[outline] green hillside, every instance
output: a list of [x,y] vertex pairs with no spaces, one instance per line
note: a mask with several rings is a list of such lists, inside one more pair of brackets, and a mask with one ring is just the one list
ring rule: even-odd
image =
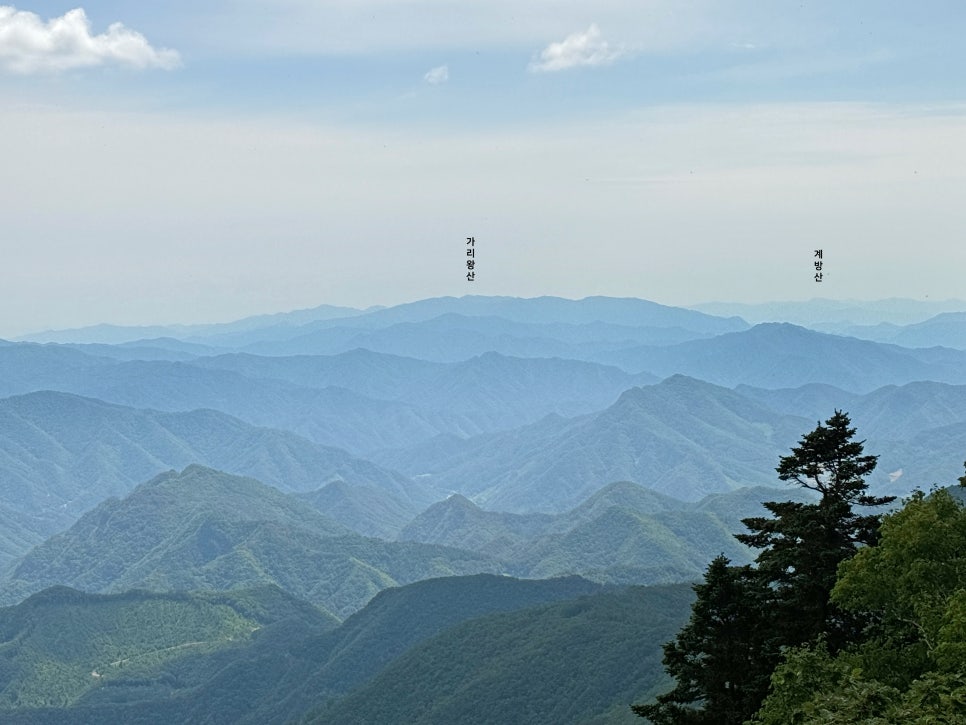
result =
[[593,594],[601,591],[601,587],[578,577],[537,580],[525,580],[487,575],[432,579],[380,592],[363,609],[346,620],[341,627],[326,638],[332,645],[325,662],[307,679],[303,690],[317,700],[320,696],[346,692],[374,675],[410,647],[456,624],[491,613],[512,611],[560,600]]
[[348,528],[365,536],[373,536],[393,540],[399,533],[418,513],[416,507],[405,498],[389,491],[371,486],[353,485],[338,479],[314,491],[294,494],[298,498]]
[[[514,575],[535,578],[575,574],[603,583],[626,584],[655,584],[698,579],[711,559],[723,553],[736,562],[749,563],[752,552],[733,537],[745,529],[740,520],[765,514],[762,502],[776,498],[777,489],[764,487],[748,488],[708,496],[697,502],[680,501],[629,482],[618,482],[603,488],[573,510],[560,514],[510,514],[483,510],[458,493],[428,508],[401,531],[401,539],[456,546],[500,558]],[[795,490],[780,493],[785,498],[804,501],[810,497]]]
[[[201,602],[234,607],[243,622],[244,635],[219,646],[191,646],[160,650],[146,646],[133,650],[143,665],[136,670],[132,658],[111,678],[91,676],[93,658],[78,658],[79,682],[87,686],[71,702],[47,701],[48,708],[38,710],[34,701],[2,714],[6,723],[150,723],[154,725],[183,722],[248,723],[252,725],[289,722],[329,698],[348,692],[378,673],[408,649],[453,626],[489,613],[514,611],[595,593],[601,588],[577,578],[542,581],[526,581],[484,575],[430,580],[384,592],[338,628],[308,605],[289,598],[277,589],[212,594],[163,596],[137,592],[108,596],[86,595],[62,588],[49,590],[6,612],[22,612],[17,627],[28,619],[32,628],[28,642],[57,639],[58,622],[77,613],[78,626],[69,632],[74,650],[121,648],[127,645],[128,621],[144,628],[167,624],[167,619],[135,618],[145,607],[143,600],[157,601],[177,613],[170,602]],[[34,657],[36,646],[24,643],[17,651],[30,653],[10,660],[6,670],[13,677],[25,678],[24,658]],[[177,639],[180,619],[165,636]],[[44,601],[44,616],[37,615],[39,601]],[[86,626],[96,615],[99,629]],[[112,625],[119,628],[116,642],[111,633]],[[207,609],[199,608],[200,616],[210,617]],[[141,638],[147,640],[156,635],[148,631]],[[52,669],[62,663],[54,657]]]
[[349,725],[368,723],[406,723],[410,725],[493,725],[549,725],[589,722],[611,711],[617,719],[625,716],[624,706],[667,685],[661,664],[661,643],[674,634],[687,618],[693,593],[686,584],[663,587],[633,588],[507,614],[492,615],[461,624],[409,650],[366,685],[306,718],[304,722]]
[[336,626],[337,621],[273,588],[225,593],[163,594],[135,591],[114,595],[91,595],[61,586],[39,592],[15,607],[0,609],[0,711],[46,707],[64,708],[110,692],[137,691],[140,697],[162,698],[185,686],[170,674],[180,660],[204,658],[218,652],[236,652],[248,646],[261,628],[292,617],[319,633]]
[[204,589],[233,589],[272,583],[341,617],[359,609],[381,589],[431,577],[501,571],[501,565],[487,557],[451,548],[415,543],[392,543],[353,534],[300,501],[259,482],[192,465],[180,473],[168,472],[142,485],[123,500],[110,499],[83,516],[73,527],[38,546],[19,562],[0,586],[0,601],[13,603],[36,591],[58,583],[94,592],[119,592],[136,586],[162,591]]

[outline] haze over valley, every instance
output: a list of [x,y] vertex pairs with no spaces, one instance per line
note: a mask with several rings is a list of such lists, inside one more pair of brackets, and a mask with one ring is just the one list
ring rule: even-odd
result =
[[[634,722],[627,705],[666,689],[659,648],[684,622],[696,582],[716,555],[738,564],[752,563],[756,553],[733,536],[770,500],[814,501],[810,492],[778,481],[777,461],[819,420],[845,409],[879,464],[867,480],[874,495],[900,495],[956,481],[966,452],[966,317],[900,299],[839,306],[833,319],[824,301],[789,306],[797,324],[775,319],[776,306],[756,307],[759,322],[627,298],[522,298],[469,296],[431,299],[379,309],[319,308],[217,324],[141,328],[110,326],[39,332],[0,343],[0,599],[6,664],[0,679],[0,709],[8,722],[241,722],[340,721],[472,722],[473,703],[491,700],[501,722]],[[570,652],[588,666],[578,672],[547,653],[547,646]],[[528,705],[508,706],[514,679],[525,683]],[[70,621],[68,649],[56,645],[55,629]],[[579,698],[566,689],[573,677],[587,684]],[[888,341],[862,331],[889,325]],[[930,346],[906,345],[925,329]]]

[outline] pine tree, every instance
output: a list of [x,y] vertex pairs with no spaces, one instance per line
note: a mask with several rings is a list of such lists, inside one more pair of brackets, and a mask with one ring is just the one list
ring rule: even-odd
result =
[[876,543],[880,517],[876,514],[858,515],[853,506],[874,507],[889,503],[895,498],[868,496],[865,478],[876,466],[876,456],[863,455],[863,442],[853,440],[855,431],[848,416],[837,409],[832,417],[802,438],[790,455],[781,458],[777,471],[780,478],[816,492],[820,497],[816,503],[770,502],[764,504],[774,518],[758,517],[743,520],[750,533],[736,536],[740,541],[760,550],[755,567],[730,567],[723,556],[709,566],[704,583],[694,586],[697,596],[689,623],[664,648],[664,665],[677,682],[675,689],[657,698],[657,703],[633,707],[634,712],[658,725],[740,725],[757,711],[767,692],[770,676],[784,648],[823,639],[833,654],[857,637],[865,622],[859,615],[842,611],[829,601],[839,563],[854,556],[859,546]]
[[697,597],[688,623],[674,640],[664,645],[664,662],[667,670],[678,682],[673,690],[657,698],[657,703],[632,707],[634,712],[658,725],[720,725],[743,722],[757,710],[767,691],[770,675],[777,662],[777,648],[771,640],[772,627],[762,626],[762,616],[769,593],[749,566],[733,567],[725,556],[719,556],[709,565],[703,583],[693,586]]
[[743,523],[752,533],[736,535],[740,541],[761,551],[756,560],[758,575],[773,591],[773,607],[782,632],[780,638],[784,645],[799,645],[823,635],[833,654],[857,635],[856,629],[863,624],[853,615],[846,615],[828,600],[835,582],[838,565],[855,554],[859,545],[873,545],[878,538],[879,514],[856,514],[853,506],[876,507],[890,503],[895,497],[874,497],[867,494],[865,478],[876,466],[877,456],[863,455],[863,442],[853,440],[856,431],[846,413],[836,410],[833,416],[805,435],[789,456],[782,457],[777,471],[781,480],[792,481],[821,495],[817,503],[768,502],[763,505],[775,516],[745,519]]

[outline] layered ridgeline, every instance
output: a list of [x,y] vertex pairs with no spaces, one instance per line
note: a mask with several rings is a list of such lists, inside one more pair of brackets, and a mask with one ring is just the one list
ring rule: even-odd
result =
[[913,348],[925,348],[938,346],[966,349],[966,300],[948,300],[944,301],[893,299],[868,302],[813,299],[806,302],[789,301],[759,304],[717,303],[695,305],[694,309],[718,316],[736,315],[750,322],[783,321],[805,326],[819,331],[900,345]]
[[335,482],[378,491],[409,518],[440,496],[402,475],[355,457],[340,449],[321,446],[289,432],[255,427],[212,410],[173,414],[127,408],[63,393],[41,392],[0,400],[0,567],[49,536],[71,525],[79,515],[111,496],[124,496],[138,484],[163,471],[198,463],[238,474],[249,475],[284,490],[310,492]]
[[[256,424],[294,429],[319,441],[360,451],[393,445],[404,434],[410,437],[463,428],[466,435],[496,430],[531,421],[550,412],[569,415],[608,405],[622,389],[679,373],[729,387],[741,384],[769,388],[821,383],[860,393],[884,386],[925,380],[966,384],[966,351],[941,348],[913,349],[826,334],[787,324],[768,323],[747,330],[671,345],[626,346],[613,349],[617,343],[589,343],[586,351],[522,351],[512,356],[483,344],[471,355],[456,355],[446,364],[427,361],[429,342],[412,344],[412,359],[358,347],[324,356],[262,357],[251,355],[217,355],[181,362],[161,360],[115,360],[48,345],[0,345],[0,367],[7,375],[0,383],[0,394],[11,395],[42,389],[63,390],[133,406],[180,410],[202,407],[218,408]],[[354,420],[364,414],[377,426],[371,434]],[[394,417],[397,430],[379,427],[378,415]],[[444,329],[431,332],[439,344],[446,344],[452,335]],[[484,327],[498,323],[482,319],[476,323]],[[144,385],[146,377],[157,379],[154,386]],[[98,355],[110,354],[110,349],[99,348]]]
[[677,375],[659,384],[627,390],[613,405],[598,413],[567,419],[554,416],[506,434],[476,437],[468,441],[450,440],[376,456],[376,460],[408,473],[440,489],[456,490],[488,509],[519,513],[536,511],[559,512],[577,505],[604,485],[626,479],[673,497],[695,500],[707,494],[752,485],[774,484],[774,462],[808,423],[799,417],[780,414],[731,390]]
[[873,491],[904,494],[916,487],[958,477],[966,444],[966,386],[927,382],[884,387],[863,395],[830,386],[815,384],[791,389],[770,390],[740,386],[734,390],[678,375],[654,385],[627,390],[613,405],[597,413],[568,419],[554,416],[511,432],[469,438],[441,437],[429,443],[376,454],[373,459],[439,489],[457,491],[484,508],[520,513],[565,511],[612,481],[629,480],[674,497],[693,500],[709,494],[753,485],[776,485],[775,462],[813,421],[844,405],[856,410],[855,421],[867,441],[867,449],[882,456],[879,467],[869,480]]
[[[664,345],[746,329],[749,323],[786,322],[834,334],[917,348],[940,346],[966,349],[965,301],[955,300],[940,302],[895,299],[866,302],[815,299],[805,302],[789,301],[760,304],[715,303],[696,305],[691,309],[669,308],[642,300],[595,297],[576,301],[548,297],[531,299],[468,296],[461,298],[435,298],[386,309],[355,310],[324,305],[314,309],[254,317],[223,324],[126,327],[106,325],[25,336],[26,341],[114,344],[114,349],[165,350],[206,354],[213,349],[274,348],[273,354],[314,351],[337,352],[345,345],[374,347],[406,344],[406,337],[398,334],[404,325],[414,329],[426,323],[460,331],[463,345],[476,345],[463,357],[469,357],[482,347],[480,338],[489,337],[487,350],[497,350],[499,345],[548,345],[577,345],[590,342],[599,348],[606,342]],[[438,334],[429,344],[440,345]],[[477,331],[475,339],[465,333]]]
[[629,712],[626,704],[667,686],[660,664],[660,644],[683,623],[694,595],[688,586],[602,590],[578,579],[523,581],[499,577],[477,576],[438,579],[384,592],[337,629],[318,612],[272,588],[242,592],[164,595],[136,592],[114,595],[91,595],[64,588],[49,589],[14,607],[0,610],[0,628],[7,637],[5,666],[0,675],[0,716],[6,723],[114,725],[119,722],[142,723],[204,722],[260,725],[298,721],[313,722],[514,723],[623,722]]
[[271,583],[341,618],[360,608],[380,589],[437,576],[502,571],[502,565],[489,557],[448,547],[364,538],[327,518],[307,504],[257,481],[193,465],[179,473],[167,472],[138,487],[123,500],[109,499],[80,518],[71,528],[36,547],[13,567],[0,586],[0,601],[9,605],[48,586],[59,584],[94,592],[118,592],[135,587],[161,591],[246,588]]
[[[575,342],[596,344],[614,338],[638,343],[690,339],[744,329],[748,324],[737,318],[722,318],[687,309],[669,307],[642,299],[594,297],[577,300],[549,297],[530,298],[465,296],[434,298],[366,312],[341,309],[336,315],[329,306],[277,315],[261,316],[219,325],[142,328],[109,326],[36,334],[21,339],[44,342],[121,343],[156,338],[150,342],[162,345],[164,337],[225,349],[263,349],[274,355],[333,353],[360,347],[405,355],[409,352],[378,347],[372,333],[385,330],[390,341],[400,330],[449,317],[469,318],[471,326],[480,318],[494,320],[519,326],[488,335],[510,346],[516,339],[528,346],[545,339],[557,344]],[[452,359],[462,359],[497,348],[492,339]],[[425,357],[426,350],[419,349],[411,334],[403,337],[403,344],[411,344],[416,357]],[[440,344],[438,331],[428,339],[433,346]],[[602,332],[596,331],[598,325],[605,326]],[[476,332],[476,340],[486,336]]]
[[332,356],[260,357],[249,355],[224,355],[185,362],[158,360],[115,361],[49,345],[0,345],[0,368],[11,374],[0,382],[0,394],[15,395],[46,389],[63,391],[134,407],[178,412],[211,407],[256,425],[287,429],[321,443],[361,452],[425,440],[445,432],[464,436],[512,428],[551,413],[574,416],[610,405],[626,388],[658,380],[647,373],[631,374],[612,366],[562,359],[518,358],[489,353],[459,363],[441,364],[360,350]]
[[763,323],[745,331],[724,334],[708,339],[693,340],[670,346],[645,346],[598,354],[594,361],[615,365],[629,371],[646,371],[661,377],[679,373],[729,387],[742,384],[768,388],[791,387],[809,383],[823,383],[861,393],[886,385],[928,380],[960,384],[966,383],[966,351],[940,348],[932,349],[915,349],[822,333],[785,323]]
[[140,486],[123,499],[109,499],[82,517],[70,529],[45,541],[22,558],[0,582],[0,603],[11,604],[50,585],[64,585],[94,592],[116,592],[137,586],[156,590],[231,589],[272,583],[341,617],[355,611],[380,589],[426,578],[476,572],[502,572],[516,576],[542,578],[577,574],[601,583],[661,583],[696,579],[713,556],[725,552],[736,561],[750,561],[749,552],[731,536],[741,529],[739,519],[762,514],[761,501],[774,497],[774,490],[758,488],[710,497],[696,503],[682,502],[626,482],[605,487],[575,509],[560,515],[518,515],[485,511],[458,495],[432,506],[409,523],[395,542],[360,536],[313,508],[301,496],[286,494],[255,481],[192,465],[180,473],[168,472]]
[[406,499],[378,487],[348,483],[340,478],[313,491],[293,494],[327,516],[359,534],[391,540],[413,519],[414,506]]
[[[459,416],[434,413],[403,402],[379,400],[336,386],[305,387],[274,379],[249,377],[230,370],[203,368],[186,363],[157,360],[116,361],[49,346],[21,344],[0,346],[0,369],[11,369],[12,377],[0,382],[0,394],[15,395],[44,390],[68,392],[126,406],[170,411],[189,411],[202,408],[222,411],[254,425],[286,429],[327,445],[362,450],[428,438],[442,431],[462,427]],[[64,352],[74,353],[69,360]]]
[[246,354],[235,354],[196,359],[192,364],[198,367],[235,372],[251,378],[271,379],[305,387],[337,386],[376,399],[406,404],[460,422],[461,430],[455,426],[446,432],[469,434],[514,428],[552,413],[568,416],[589,412],[607,406],[629,387],[657,382],[657,378],[647,373],[631,374],[616,367],[561,358],[514,357],[488,352],[454,363],[438,363],[357,349],[331,356],[266,357]]
[[850,417],[862,435],[870,440],[897,443],[924,432],[966,421],[966,386],[923,381],[897,386],[885,386],[865,394],[855,394],[834,386],[818,385],[805,385],[794,388],[766,389],[739,385],[735,392],[757,401],[778,412],[800,415],[810,419],[819,417],[836,406],[849,411]]
[[197,462],[233,473],[252,475],[281,489],[304,492],[308,502],[358,532],[392,539],[421,509],[455,490],[488,509],[522,512],[569,510],[614,480],[630,480],[684,499],[753,484],[774,485],[774,461],[809,423],[791,412],[801,410],[814,419],[843,399],[853,407],[871,450],[883,455],[872,482],[874,490],[900,493],[957,475],[966,445],[966,387],[935,383],[914,383],[859,395],[816,384],[791,390],[727,389],[678,376],[654,386],[630,389],[613,405],[597,414],[569,419],[554,416],[509,434],[463,438],[449,436],[378,456],[381,463],[406,470],[414,479],[333,448],[320,446],[291,433],[254,427],[215,411],[168,414],[132,409],[65,394],[43,392],[0,400],[0,556],[6,563],[75,521],[77,516],[109,496],[122,496],[140,482],[161,471]]
[[[599,582],[651,584],[698,579],[713,556],[723,553],[737,563],[750,563],[753,557],[749,549],[735,540],[733,534],[745,531],[741,519],[765,514],[762,502],[776,498],[776,489],[761,487],[708,496],[698,502],[683,502],[628,482],[618,482],[601,489],[576,508],[560,515],[518,514],[485,511],[458,494],[428,508],[401,531],[399,539],[457,547],[500,559],[509,571],[518,576],[547,577],[576,574]],[[810,497],[798,491],[788,491],[788,498],[805,501]]]
[[924,348],[940,346],[962,350],[966,349],[966,313],[959,311],[941,313],[921,322],[905,325],[881,323],[875,325],[831,324],[816,325],[815,329],[874,341],[894,344],[912,348]]

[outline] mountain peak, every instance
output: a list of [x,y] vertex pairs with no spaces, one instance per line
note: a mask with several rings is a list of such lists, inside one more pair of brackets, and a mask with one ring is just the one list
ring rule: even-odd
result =
[[479,510],[479,507],[468,498],[461,494],[455,493],[446,498],[443,503],[452,507],[456,507],[474,510]]

